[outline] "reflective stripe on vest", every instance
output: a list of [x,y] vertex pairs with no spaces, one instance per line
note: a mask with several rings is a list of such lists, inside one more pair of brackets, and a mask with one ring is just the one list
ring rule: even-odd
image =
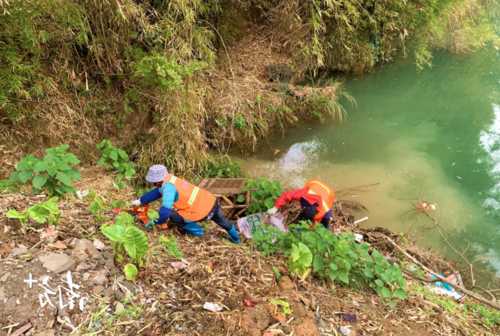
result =
[[173,207],[181,217],[188,221],[198,221],[207,217],[210,213],[215,205],[216,199],[215,195],[204,189],[196,186],[181,178],[178,178],[172,175],[167,175],[164,180],[164,181],[174,185],[178,194],[178,198]]
[[200,190],[200,188],[199,187],[195,187],[192,192],[189,198],[188,203],[191,207],[193,205]]
[[[322,197],[320,197],[322,201],[323,210],[326,212],[329,210],[330,210],[330,208],[326,202]],[[310,189],[308,191],[309,194],[314,195],[318,195],[317,193]]]

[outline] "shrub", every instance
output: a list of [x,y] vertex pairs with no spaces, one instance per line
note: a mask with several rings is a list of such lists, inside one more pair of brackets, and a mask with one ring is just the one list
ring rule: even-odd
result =
[[120,175],[128,179],[132,178],[135,174],[135,170],[134,165],[129,159],[128,154],[122,149],[115,147],[109,140],[105,139],[97,145],[97,149],[101,152],[101,156],[97,163],[107,169],[116,171]]
[[118,260],[123,260],[125,251],[130,258],[131,258],[133,262],[140,266],[143,264],[145,256],[148,250],[148,240],[146,234],[134,225],[134,219],[129,213],[122,212],[117,217],[114,224],[101,226],[101,231],[112,243],[115,254]]
[[242,175],[240,165],[227,156],[222,156],[220,157],[211,157],[207,162],[203,170],[202,175],[209,178],[220,177],[238,177]]
[[30,207],[26,210],[22,212],[13,209],[9,210],[6,214],[7,218],[20,220],[21,224],[23,225],[27,224],[29,220],[31,220],[39,224],[43,224],[47,223],[51,225],[55,224],[59,221],[60,212],[58,206],[58,200],[55,196],[46,201],[34,205]]
[[279,197],[283,190],[281,185],[279,181],[273,181],[263,178],[259,178],[257,179],[249,180],[246,185],[245,189],[250,192],[251,197],[251,201],[247,211],[250,213],[255,213],[265,211],[270,208],[274,207],[275,200]]
[[[309,229],[309,222],[303,222],[297,225],[290,226],[290,232],[286,234],[282,233],[275,235],[274,228],[266,227],[261,228],[262,232],[253,237],[255,246],[265,254],[281,253],[289,258],[288,265],[290,272],[304,279],[311,271],[316,277],[345,285],[350,285],[356,287],[370,287],[384,299],[398,298],[403,300],[406,296],[406,282],[398,265],[389,263],[385,257],[375,249],[371,249],[366,243],[357,243],[352,233],[335,234],[321,226],[317,226],[313,229]],[[265,232],[272,233],[266,236]]]
[[143,85],[168,90],[177,89],[182,86],[184,78],[190,76],[195,72],[200,70],[206,67],[206,63],[195,61],[191,62],[186,65],[180,64],[174,59],[160,54],[151,54],[141,58],[135,66],[135,70],[134,74],[136,78],[140,79]]
[[57,147],[46,149],[44,158],[40,159],[32,155],[25,156],[16,166],[15,170],[10,176],[10,180],[16,184],[24,184],[30,181],[34,192],[40,192],[46,189],[50,195],[62,195],[69,192],[74,192],[73,182],[80,178],[80,173],[73,167],[80,163],[76,156],[68,151],[69,146],[65,144]]

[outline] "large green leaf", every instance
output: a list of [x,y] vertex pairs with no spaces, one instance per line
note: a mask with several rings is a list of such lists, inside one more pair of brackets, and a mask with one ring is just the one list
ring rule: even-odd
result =
[[127,280],[131,281],[135,281],[136,278],[138,274],[138,270],[136,266],[133,264],[129,263],[124,266],[123,271]]
[[16,219],[20,221],[20,222],[24,224],[27,221],[28,217],[27,213],[23,212],[20,212],[14,209],[10,209],[12,210],[7,211],[6,216],[7,218],[12,219]]
[[45,184],[47,181],[48,177],[45,175],[38,175],[34,177],[32,181],[32,184],[35,189],[42,189],[42,188]]
[[101,232],[110,240],[114,242],[123,243],[125,239],[125,233],[126,229],[124,225],[117,223],[116,223],[112,225],[105,225],[101,226]]
[[68,186],[72,186],[72,181],[70,177],[64,173],[60,172],[58,174],[57,172],[56,178],[65,185]]
[[127,253],[133,260],[139,263],[145,255],[148,249],[148,240],[146,234],[138,228],[134,226],[128,226],[125,233],[124,246]]

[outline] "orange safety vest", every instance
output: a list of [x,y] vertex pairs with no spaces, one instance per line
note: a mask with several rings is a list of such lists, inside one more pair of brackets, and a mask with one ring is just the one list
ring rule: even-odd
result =
[[321,221],[325,214],[332,208],[335,201],[335,192],[321,182],[314,180],[310,180],[305,185],[306,190],[307,188],[307,193],[321,197],[321,204],[317,207],[317,212],[313,220],[317,222]]
[[216,196],[204,189],[198,187],[184,180],[173,175],[167,174],[164,181],[172,184],[175,186],[179,196],[177,201],[174,204],[174,208],[178,214],[188,221],[198,221],[203,219],[208,216],[210,212],[214,207],[216,200]]

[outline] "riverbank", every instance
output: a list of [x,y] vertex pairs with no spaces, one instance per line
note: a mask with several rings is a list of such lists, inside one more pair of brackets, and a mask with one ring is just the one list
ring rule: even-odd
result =
[[[292,333],[306,336],[343,334],[354,335],[437,335],[497,335],[500,325],[498,313],[466,298],[463,304],[431,293],[426,284],[408,277],[406,290],[409,296],[404,300],[385,301],[370,289],[355,289],[311,277],[301,281],[289,271],[286,259],[281,256],[263,257],[249,241],[239,246],[224,241],[223,234],[215,225],[206,225],[207,235],[201,238],[192,238],[171,230],[164,232],[155,231],[147,234],[149,245],[147,258],[135,281],[127,281],[122,274],[121,263],[113,260],[113,250],[106,238],[99,231],[104,216],[106,222],[116,216],[107,205],[120,200],[126,201],[136,196],[130,188],[115,190],[114,177],[99,168],[82,169],[82,180],[75,185],[79,191],[88,190],[104,200],[98,213],[91,197],[66,196],[60,203],[61,215],[54,229],[49,229],[48,225],[36,226],[24,233],[18,223],[5,217],[6,210],[14,208],[20,210],[43,201],[45,197],[19,193],[2,195],[0,203],[0,240],[4,243],[0,255],[3,276],[0,281],[2,299],[13,303],[0,306],[0,323],[12,332],[27,326],[27,330],[66,334],[77,328],[75,333],[89,335],[99,333],[125,334],[140,333],[178,335],[220,335],[229,333],[235,335],[276,335]],[[30,272],[35,280],[47,274],[51,276],[50,286],[55,287],[59,282],[59,276],[48,271],[38,258],[48,253],[67,254],[73,261],[61,274],[69,270],[81,296],[88,299],[82,309],[65,307],[56,311],[49,305],[40,308],[37,296],[43,288],[19,283],[20,279],[28,279]],[[398,252],[388,246],[384,247],[367,236],[368,241],[391,260],[403,264]],[[221,312],[210,312],[202,307],[208,302],[215,303],[221,307]],[[166,248],[161,243],[160,235],[167,235],[172,243]],[[422,259],[429,266],[436,267],[437,258]],[[391,235],[397,242],[399,237]]]
[[[1,151],[5,167],[10,168],[22,154],[67,142],[82,159],[90,162],[97,155],[93,146],[103,138],[111,138],[129,150],[141,169],[153,162],[161,161],[184,175],[203,175],[209,155],[206,151],[225,152],[236,145],[252,150],[258,141],[274,131],[283,131],[299,119],[327,120],[343,118],[344,114],[338,99],[343,93],[337,82],[319,83],[327,88],[296,87],[305,80],[317,80],[327,73],[364,73],[392,61],[398,54],[414,50],[419,65],[430,61],[430,48],[453,46],[451,32],[456,32],[462,46],[456,51],[473,51],[491,39],[491,28],[484,21],[486,2],[471,0],[450,3],[427,1],[418,4],[390,1],[374,5],[323,3],[313,0],[302,2],[285,0],[271,3],[264,1],[187,2],[175,1],[166,5],[161,2],[138,2],[127,0],[122,2],[108,1],[92,3],[41,1],[36,3],[21,1],[1,2],[2,47],[0,73],[4,79],[0,86],[0,130],[3,134]],[[443,23],[448,29],[435,35]]]

